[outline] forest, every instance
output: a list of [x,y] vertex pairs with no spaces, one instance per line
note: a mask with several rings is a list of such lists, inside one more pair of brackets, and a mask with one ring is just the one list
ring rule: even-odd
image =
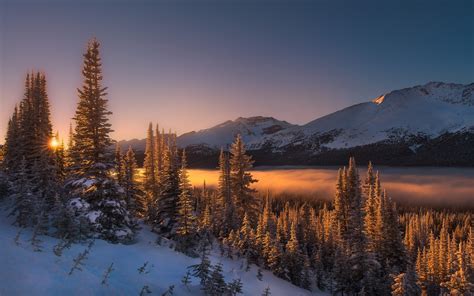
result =
[[[8,210],[18,228],[32,228],[31,245],[38,251],[42,250],[41,236],[51,236],[61,239],[58,252],[72,244],[100,239],[119,244],[134,244],[142,225],[149,225],[156,234],[156,241],[171,240],[175,249],[189,256],[201,258],[199,264],[190,266],[183,283],[194,277],[198,279],[205,295],[239,295],[245,282],[238,281],[226,282],[222,275],[222,266],[210,264],[209,251],[217,249],[224,257],[245,259],[247,269],[253,264],[295,285],[308,290],[319,290],[334,295],[474,295],[474,239],[471,210],[441,209],[396,204],[383,186],[383,178],[369,161],[366,175],[360,177],[354,157],[349,156],[348,165],[339,170],[332,202],[293,198],[269,192],[257,192],[252,186],[257,180],[252,176],[253,158],[247,153],[241,137],[237,135],[229,150],[222,149],[218,158],[219,179],[217,188],[192,186],[189,180],[186,150],[177,146],[175,133],[167,132],[150,123],[147,132],[146,148],[143,166],[144,174],[140,177],[134,149],[122,151],[111,137],[113,130],[109,120],[112,113],[108,108],[107,89],[103,84],[100,43],[94,38],[88,44],[83,57],[82,84],[78,91],[78,102],[66,144],[55,131],[52,125],[45,72],[31,72],[26,75],[23,97],[10,116],[5,143],[1,151],[0,201]],[[81,266],[81,257],[77,257],[77,267]],[[262,295],[271,295],[269,289]]]

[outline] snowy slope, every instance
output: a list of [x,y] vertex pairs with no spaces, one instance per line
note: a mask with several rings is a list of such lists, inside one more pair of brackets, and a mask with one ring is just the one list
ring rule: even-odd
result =
[[[164,246],[155,245],[156,234],[151,233],[147,227],[141,230],[136,244],[130,245],[110,244],[101,240],[96,240],[82,270],[76,271],[70,276],[68,275],[75,257],[87,247],[76,243],[71,249],[66,249],[61,257],[57,257],[52,251],[53,247],[59,241],[49,237],[41,237],[43,252],[33,252],[28,241],[31,237],[31,230],[23,230],[20,237],[20,246],[13,241],[19,229],[11,225],[11,221],[5,217],[6,213],[0,210],[0,295],[138,295],[144,285],[148,285],[152,295],[162,295],[170,285],[175,285],[174,295],[202,295],[197,279],[193,278],[189,291],[180,281],[185,274],[187,266],[198,263],[199,259],[193,259]],[[244,295],[259,295],[269,285],[272,295],[290,295],[295,296],[316,295],[275,277],[268,272],[264,272],[263,280],[259,281],[256,277],[257,270],[254,265],[248,273],[240,269],[241,262],[222,258],[215,254],[211,258],[214,264],[220,261],[224,266],[226,281],[230,281],[235,278],[242,278]],[[108,286],[101,285],[102,277],[105,271],[112,262],[114,268],[108,281]],[[148,261],[150,269],[148,274],[139,274],[137,269]]]
[[422,135],[430,138],[438,136],[445,132],[456,132],[474,126],[474,84],[467,85],[432,82],[425,85],[397,90],[381,96],[371,101],[352,106],[312,121],[305,125],[284,130],[269,136],[265,136],[260,142],[260,146],[266,143],[270,143],[275,147],[305,144],[309,147],[314,140],[320,142],[320,137],[325,136],[324,146],[328,148],[341,148],[359,146],[386,140],[395,140],[412,135]]
[[260,143],[261,139],[265,136],[274,134],[278,132],[295,126],[285,121],[281,121],[271,117],[266,117],[258,116],[254,117],[244,118],[240,117],[233,121],[230,120],[211,128],[184,134],[178,137],[178,146],[185,147],[191,145],[197,145],[204,144],[213,148],[227,147],[231,143],[232,143],[236,134],[240,134],[249,148],[254,143]]

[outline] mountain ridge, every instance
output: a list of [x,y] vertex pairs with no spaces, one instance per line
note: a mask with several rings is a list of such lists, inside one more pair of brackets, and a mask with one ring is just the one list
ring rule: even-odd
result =
[[[260,151],[292,158],[291,154],[305,155],[301,159],[324,154],[330,151],[350,150],[370,145],[400,145],[408,147],[415,155],[420,147],[442,136],[474,133],[474,83],[466,84],[435,82],[392,91],[367,101],[350,106],[318,118],[302,125],[293,124],[272,117],[256,116],[246,118],[240,117],[234,120],[229,120],[210,128],[183,134],[178,137],[178,144],[181,148],[188,147],[198,155],[201,149],[208,156],[211,151],[229,147],[237,133],[241,134],[248,150],[253,151],[258,155]],[[144,145],[138,145],[136,140],[133,147],[144,149]]]

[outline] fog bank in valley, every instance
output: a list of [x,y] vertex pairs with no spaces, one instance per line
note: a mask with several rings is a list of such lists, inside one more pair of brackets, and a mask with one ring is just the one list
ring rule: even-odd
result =
[[[474,168],[439,168],[425,167],[407,168],[375,167],[380,171],[382,184],[392,198],[401,202],[409,202],[419,204],[462,206],[474,207]],[[333,198],[337,174],[337,167],[313,167],[309,168],[303,167],[261,167],[252,171],[253,177],[259,180],[254,186],[259,191],[270,191],[276,193],[286,192],[306,195],[317,198],[329,200]],[[218,178],[218,170],[200,170],[194,169],[189,172],[194,186],[202,186],[204,180],[208,186],[216,186]],[[363,182],[366,172],[366,168],[360,168],[359,173]]]

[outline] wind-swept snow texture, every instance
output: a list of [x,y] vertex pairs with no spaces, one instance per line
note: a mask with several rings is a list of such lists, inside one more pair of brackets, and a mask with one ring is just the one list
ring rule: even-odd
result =
[[[82,271],[75,270],[72,275],[68,275],[73,264],[73,259],[87,248],[87,244],[75,244],[69,249],[65,249],[61,257],[56,256],[53,252],[53,247],[60,241],[51,237],[41,236],[42,252],[34,252],[29,241],[31,237],[31,230],[23,229],[20,235],[18,247],[14,241],[20,228],[11,225],[11,219],[6,218],[6,212],[0,210],[0,295],[138,295],[146,284],[153,295],[162,295],[171,285],[175,286],[173,295],[204,295],[199,286],[199,280],[193,277],[188,289],[180,282],[187,270],[187,266],[198,263],[200,259],[188,257],[165,246],[160,246],[155,243],[157,235],[153,233],[145,226],[140,232],[137,243],[131,245],[111,244],[101,240],[96,240],[82,267]],[[260,295],[266,287],[270,286],[272,295],[289,295],[293,296],[318,295],[297,287],[264,271],[263,281],[259,281],[256,276],[258,269],[254,266],[247,272],[241,268],[242,261],[222,258],[214,252],[210,257],[214,265],[217,261],[223,263],[225,277],[227,282],[240,277],[243,284],[243,295]],[[101,284],[104,273],[113,262],[113,270],[110,274],[106,285]],[[138,269],[148,262],[144,272],[140,274]]]

